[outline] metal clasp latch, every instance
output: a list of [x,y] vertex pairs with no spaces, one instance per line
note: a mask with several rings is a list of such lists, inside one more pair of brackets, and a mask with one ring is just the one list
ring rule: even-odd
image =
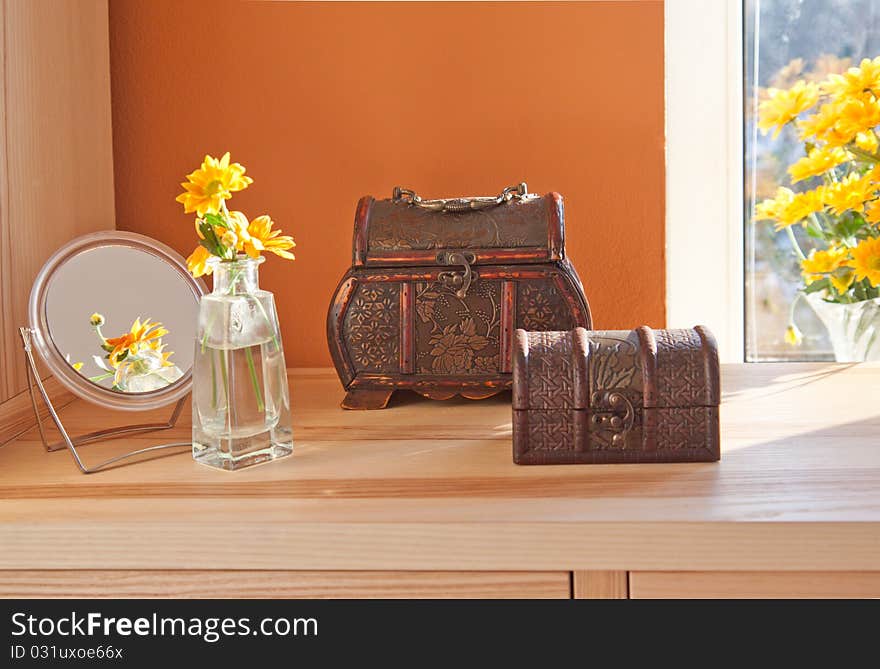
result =
[[592,412],[591,421],[593,425],[600,429],[604,429],[612,433],[612,444],[616,446],[622,446],[629,431],[633,428],[635,417],[635,410],[630,400],[623,394],[616,391],[601,390],[593,393],[591,400],[591,406]]
[[476,275],[472,270],[471,266],[476,260],[474,253],[453,251],[445,251],[437,254],[437,263],[445,265],[463,265],[463,271],[443,271],[438,274],[438,280],[445,286],[455,291],[455,295],[460,299],[464,299],[471,284]]

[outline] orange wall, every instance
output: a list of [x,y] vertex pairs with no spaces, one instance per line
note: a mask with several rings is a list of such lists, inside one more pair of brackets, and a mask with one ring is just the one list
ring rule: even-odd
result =
[[196,167],[206,152],[218,156],[228,149],[256,181],[233,199],[234,205],[252,216],[267,212],[298,241],[295,264],[271,256],[262,268],[262,283],[276,294],[289,366],[330,365],[324,331],[326,309],[335,285],[350,263],[352,222],[357,199],[364,193],[386,198],[397,183],[431,197],[496,193],[507,184],[526,179],[532,192],[560,191],[566,198],[567,249],[582,276],[597,328],[664,325],[663,2],[507,3],[324,3],[110,0],[111,72],[117,227],[150,235],[188,255],[195,244],[192,220],[174,200],[183,176]]

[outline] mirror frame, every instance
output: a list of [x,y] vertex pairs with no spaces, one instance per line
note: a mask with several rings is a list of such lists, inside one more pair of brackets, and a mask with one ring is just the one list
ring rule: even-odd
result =
[[51,372],[65,388],[80,398],[106,408],[134,411],[141,411],[162,407],[182,398],[192,389],[192,367],[184,372],[181,378],[161,389],[140,393],[122,393],[105,388],[85,378],[72,368],[55,345],[48,327],[47,302],[50,283],[57,269],[83,252],[105,247],[124,247],[149,254],[167,263],[179,274],[189,288],[196,304],[207,291],[203,281],[192,277],[187,268],[184,258],[171,248],[149,237],[135,233],[111,230],[84,235],[69,242],[56,251],[45,263],[34,281],[29,300],[29,324],[33,334],[33,343]]

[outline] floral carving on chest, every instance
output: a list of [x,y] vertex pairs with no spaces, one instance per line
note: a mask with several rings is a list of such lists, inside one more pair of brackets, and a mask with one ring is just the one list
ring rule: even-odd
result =
[[440,374],[486,374],[497,373],[499,366],[501,308],[500,304],[501,282],[477,280],[464,298],[458,297],[454,291],[438,281],[416,283],[415,307],[416,315],[416,364],[418,372]]
[[569,306],[560,291],[549,281],[523,281],[518,285],[517,308],[517,326],[530,331],[568,330],[576,326]]
[[349,333],[348,341],[353,362],[358,370],[369,371],[384,371],[391,367],[396,366],[399,354],[399,285],[395,283],[376,283],[359,286],[346,317],[346,329]]

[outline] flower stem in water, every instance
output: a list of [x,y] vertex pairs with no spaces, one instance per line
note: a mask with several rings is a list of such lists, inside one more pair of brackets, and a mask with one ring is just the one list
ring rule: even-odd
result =
[[264,404],[258,381],[254,362],[251,349],[249,346],[245,351],[246,358],[257,403],[257,408],[262,413],[265,409]]
[[229,395],[229,380],[226,375],[226,359],[223,354],[223,351],[217,350],[217,358],[220,362],[220,375],[223,380],[223,395],[226,399],[226,406],[228,410],[231,403]]
[[212,393],[211,408],[216,410],[217,406],[217,391],[216,368],[214,356],[213,351],[210,356],[211,366],[211,383]]

